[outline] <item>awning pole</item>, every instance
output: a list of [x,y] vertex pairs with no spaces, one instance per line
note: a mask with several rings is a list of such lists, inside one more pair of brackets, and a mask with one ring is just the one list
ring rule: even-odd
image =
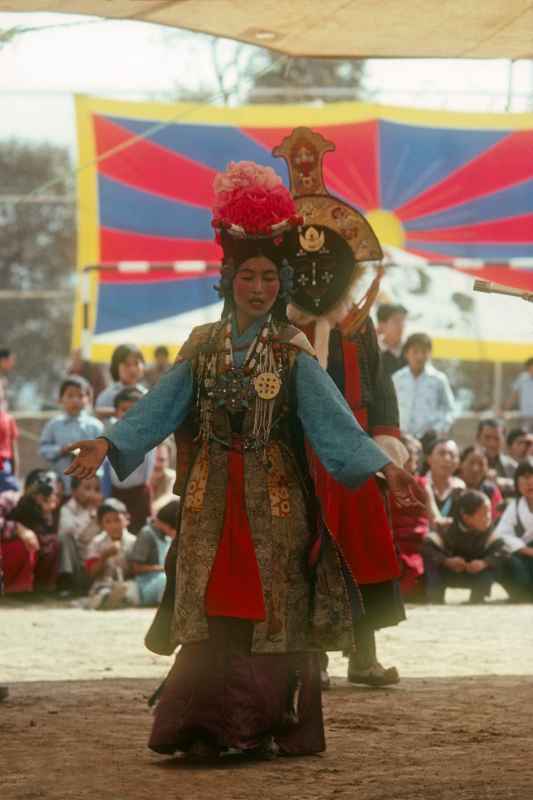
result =
[[505,111],[509,113],[512,109],[513,101],[513,83],[514,61],[510,59],[508,66],[507,92]]
[[503,387],[503,364],[500,362],[494,362],[493,389],[493,410],[497,416],[502,409]]

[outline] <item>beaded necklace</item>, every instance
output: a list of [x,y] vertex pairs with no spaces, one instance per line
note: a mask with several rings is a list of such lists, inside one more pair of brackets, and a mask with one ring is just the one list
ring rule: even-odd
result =
[[[267,443],[271,432],[275,400],[281,389],[281,379],[282,365],[279,350],[273,342],[273,323],[270,314],[261,330],[249,346],[242,366],[238,368],[234,365],[232,337],[232,319],[231,314],[225,322],[222,370],[218,370],[219,354],[214,348],[203,358],[200,366],[199,385],[203,385],[203,393],[199,392],[201,437],[205,439],[215,438],[212,429],[213,415],[216,408],[225,408],[229,414],[242,413],[254,407],[254,415],[251,438],[246,449],[259,448]],[[221,334],[220,322],[213,331],[213,338]]]
[[[242,366],[240,369],[247,375],[252,375],[256,366],[258,359],[268,343],[272,319],[270,314],[264,324],[258,336],[254,338],[249,347]],[[226,322],[224,337],[224,371],[231,371],[235,370],[234,364],[232,339],[233,319],[232,315],[229,315]]]

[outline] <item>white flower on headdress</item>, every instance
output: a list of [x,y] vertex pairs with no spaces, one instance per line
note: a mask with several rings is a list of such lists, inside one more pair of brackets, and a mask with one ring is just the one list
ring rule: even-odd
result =
[[[214,180],[214,190],[216,195],[220,195],[227,192],[229,193],[238,188],[246,189],[261,188],[268,191],[273,189],[282,184],[282,180],[271,167],[263,166],[251,161],[242,161],[238,162],[231,162],[224,173],[219,173]],[[223,199],[216,197],[216,203],[220,202]]]
[[299,218],[293,198],[277,173],[270,167],[262,166],[250,161],[230,162],[226,171],[217,175],[214,182],[215,197],[212,226],[216,228],[241,229],[244,235],[264,234],[271,235],[281,223],[297,224]]

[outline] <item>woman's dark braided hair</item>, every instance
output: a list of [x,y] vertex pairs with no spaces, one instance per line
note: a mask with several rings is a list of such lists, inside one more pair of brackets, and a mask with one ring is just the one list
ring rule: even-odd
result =
[[226,231],[222,229],[220,238],[224,253],[224,262],[221,269],[221,280],[216,289],[220,296],[224,301],[222,317],[228,316],[235,308],[233,293],[233,280],[240,266],[252,258],[263,257],[268,259],[277,267],[280,279],[280,291],[271,311],[273,319],[279,322],[288,322],[286,311],[292,289],[293,271],[287,258],[287,238],[286,233],[281,233],[273,237],[239,238],[231,235]]

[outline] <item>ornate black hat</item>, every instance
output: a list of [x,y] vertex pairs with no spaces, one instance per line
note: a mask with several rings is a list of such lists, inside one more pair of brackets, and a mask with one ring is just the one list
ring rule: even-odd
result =
[[375,234],[365,217],[349,205],[329,193],[324,184],[322,164],[325,153],[335,149],[335,145],[325,139],[322,135],[304,127],[298,127],[273,150],[273,154],[284,158],[288,165],[291,188],[298,212],[303,219],[303,224],[288,234],[291,253],[289,259],[295,273],[292,303],[307,312],[317,316],[327,313],[344,298],[357,278],[361,262],[381,261],[383,254]]

